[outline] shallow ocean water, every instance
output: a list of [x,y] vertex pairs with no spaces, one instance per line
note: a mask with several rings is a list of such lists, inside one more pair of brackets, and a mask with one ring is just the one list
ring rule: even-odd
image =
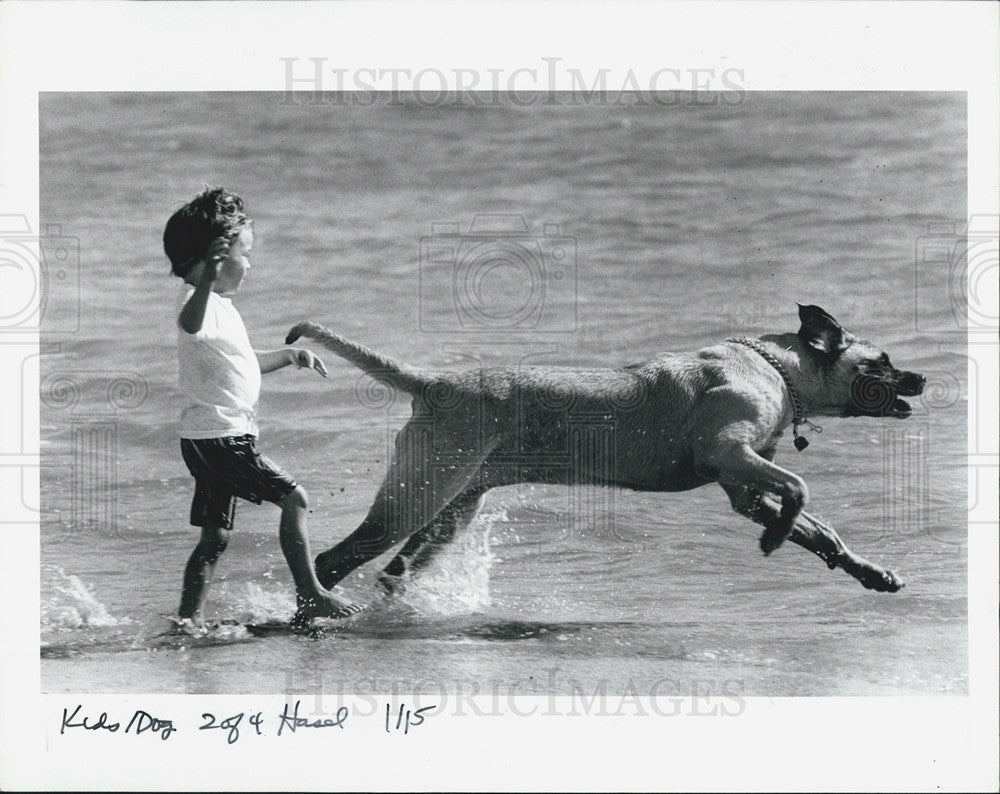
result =
[[[306,676],[351,689],[512,687],[539,694],[593,691],[724,692],[735,681],[743,695],[965,694],[968,690],[966,422],[970,385],[954,266],[922,263],[919,253],[966,216],[965,103],[961,94],[883,93],[748,93],[741,104],[678,102],[677,106],[446,107],[380,102],[371,107],[283,105],[275,94],[45,94],[41,101],[41,221],[80,241],[79,326],[68,319],[78,296],[53,304],[43,326],[41,590],[42,683],[45,692],[277,692]],[[198,534],[186,521],[193,486],[178,450],[174,294],[160,239],[168,215],[205,183],[227,185],[244,196],[255,222],[254,265],[236,300],[256,347],[277,348],[291,324],[308,318],[401,360],[437,369],[506,361],[612,367],[666,350],[695,349],[726,337],[796,330],[795,302],[821,304],[851,330],[884,346],[898,366],[924,372],[930,384],[908,421],[824,419],[808,450],[798,454],[787,437],[777,458],[809,483],[812,511],[833,525],[852,549],[901,573],[909,585],[896,595],[872,594],[794,545],[764,559],[757,549],[758,528],[735,514],[715,485],[678,495],[529,485],[493,491],[478,519],[399,603],[379,602],[372,563],[345,580],[343,592],[371,606],[358,617],[307,636],[254,638],[235,631],[197,640],[168,634],[184,564]],[[292,473],[310,494],[313,551],[330,546],[361,522],[384,472],[388,443],[409,412],[405,401],[382,393],[350,365],[326,353],[329,379],[287,369],[264,377],[260,447]],[[290,616],[294,591],[277,542],[277,507],[243,504],[208,607],[214,617],[256,622]],[[528,228],[517,244],[553,265],[556,243],[566,256],[545,276],[542,293],[511,263],[484,274],[481,294],[454,280],[457,267],[428,256],[443,223],[467,232],[476,214],[521,215]],[[491,311],[493,298],[526,313]]]

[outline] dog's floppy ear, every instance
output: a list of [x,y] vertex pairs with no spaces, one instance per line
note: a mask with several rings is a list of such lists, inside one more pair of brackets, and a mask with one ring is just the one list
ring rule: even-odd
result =
[[799,337],[807,347],[822,355],[836,357],[841,351],[847,347],[844,330],[835,319],[820,307],[814,305],[804,306],[799,304],[799,316],[802,324],[798,332]]

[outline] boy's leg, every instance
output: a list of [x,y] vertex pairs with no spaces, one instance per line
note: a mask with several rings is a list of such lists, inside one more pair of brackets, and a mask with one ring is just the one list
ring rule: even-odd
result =
[[203,618],[203,609],[214,574],[215,564],[227,545],[234,518],[236,500],[230,489],[220,478],[213,463],[222,448],[223,439],[181,439],[181,451],[185,462],[195,481],[195,493],[191,504],[190,523],[201,528],[201,539],[189,559],[185,568],[179,615],[182,620],[189,619],[200,626]]
[[320,585],[313,567],[306,528],[307,505],[307,494],[301,486],[297,485],[280,503],[282,511],[280,522],[279,535],[281,547],[292,574],[296,586],[297,602],[296,622],[306,622],[315,617],[346,617],[359,611],[357,606],[329,592]]
[[185,568],[179,615],[182,619],[189,618],[200,625],[203,618],[203,609],[214,574],[215,565],[219,557],[226,548],[231,530],[216,524],[208,524],[202,528],[201,540],[192,553]]
[[[201,460],[207,463],[213,475],[221,478],[220,495],[225,488],[227,496],[239,497],[257,504],[264,500],[277,504],[282,510],[279,535],[281,546],[295,582],[297,598],[296,622],[305,623],[315,617],[345,617],[359,611],[359,607],[330,593],[321,587],[313,570],[306,531],[307,496],[290,475],[257,451],[254,435],[227,437],[204,443],[196,442]],[[226,504],[230,521],[235,499]],[[200,465],[192,453],[190,467]]]

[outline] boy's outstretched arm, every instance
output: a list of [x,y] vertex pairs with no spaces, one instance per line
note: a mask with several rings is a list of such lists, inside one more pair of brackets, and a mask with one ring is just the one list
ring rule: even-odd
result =
[[217,278],[220,264],[227,254],[230,246],[230,241],[224,237],[219,237],[212,241],[206,254],[202,272],[194,293],[185,304],[178,317],[178,323],[183,330],[190,334],[194,334],[201,330],[209,296],[212,291],[212,287]]
[[327,370],[322,361],[309,350],[302,348],[285,348],[276,350],[265,351],[255,350],[261,373],[268,373],[295,363],[299,368],[308,368],[313,369],[321,375],[327,378]]

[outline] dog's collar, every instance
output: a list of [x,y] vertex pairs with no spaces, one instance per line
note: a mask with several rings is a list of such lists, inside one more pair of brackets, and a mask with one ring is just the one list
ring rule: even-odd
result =
[[804,415],[800,398],[786,371],[776,357],[772,354],[757,340],[746,338],[729,338],[727,342],[740,344],[748,347],[756,352],[776,370],[781,377],[788,391],[793,409],[793,430],[794,444],[797,450],[802,451],[808,446],[808,440],[798,434],[798,426],[805,424],[817,433],[822,432],[822,428],[809,421]]

